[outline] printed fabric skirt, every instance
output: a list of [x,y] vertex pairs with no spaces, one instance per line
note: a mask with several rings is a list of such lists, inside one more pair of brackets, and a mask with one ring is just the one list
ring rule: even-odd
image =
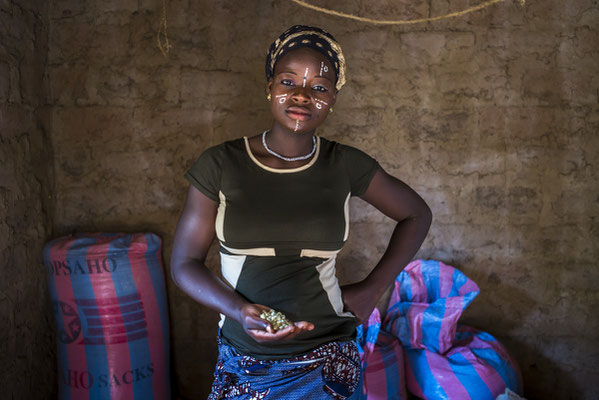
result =
[[211,392],[208,400],[232,399],[237,400],[281,399],[290,400],[301,399],[310,400],[339,399],[337,400],[361,398],[361,374],[359,354],[355,342],[332,342],[321,346],[305,354],[282,360],[259,360],[253,357],[240,354],[232,347],[219,340],[219,353]]

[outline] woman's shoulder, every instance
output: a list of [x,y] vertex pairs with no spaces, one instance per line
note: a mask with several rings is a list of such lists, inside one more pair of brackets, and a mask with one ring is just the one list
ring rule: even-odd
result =
[[215,145],[210,146],[206,148],[200,153],[200,157],[218,158],[229,157],[234,155],[238,152],[244,150],[245,147],[244,142],[244,138],[238,138],[236,139],[228,140]]
[[362,159],[374,159],[369,154],[357,147],[351,145],[320,137],[323,150],[331,152],[349,162],[357,158]]

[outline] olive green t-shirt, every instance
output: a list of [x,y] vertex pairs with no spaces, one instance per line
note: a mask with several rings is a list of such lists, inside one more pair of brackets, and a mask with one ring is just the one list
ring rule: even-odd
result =
[[378,167],[377,161],[355,148],[317,137],[317,152],[307,165],[293,169],[274,169],[259,162],[252,153],[247,138],[233,140],[207,149],[185,175],[192,185],[208,197],[219,203],[215,227],[220,244],[221,268],[224,279],[250,302],[265,305],[282,312],[292,321],[308,321],[314,323],[315,329],[301,334],[286,342],[266,345],[255,342],[236,321],[221,315],[222,338],[242,353],[265,359],[283,358],[303,353],[333,340],[352,340],[357,321],[354,315],[343,310],[341,293],[335,273],[335,258],[349,236],[349,200],[351,196],[360,196],[365,192]]

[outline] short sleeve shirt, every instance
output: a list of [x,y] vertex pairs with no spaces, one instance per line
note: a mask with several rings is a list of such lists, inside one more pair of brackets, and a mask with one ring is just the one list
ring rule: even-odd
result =
[[204,195],[219,203],[215,227],[220,246],[222,275],[228,283],[251,302],[265,305],[282,312],[293,321],[305,320],[315,324],[315,330],[302,333],[290,341],[275,345],[264,345],[257,343],[245,333],[237,322],[221,316],[222,338],[241,352],[258,358],[275,359],[303,353],[332,340],[352,340],[357,320],[352,314],[343,310],[341,293],[335,274],[335,259],[349,235],[349,198],[364,194],[378,168],[376,160],[355,148],[318,137],[316,153],[308,164],[294,169],[274,169],[263,164],[252,154],[247,138],[229,141],[206,150],[184,176]]

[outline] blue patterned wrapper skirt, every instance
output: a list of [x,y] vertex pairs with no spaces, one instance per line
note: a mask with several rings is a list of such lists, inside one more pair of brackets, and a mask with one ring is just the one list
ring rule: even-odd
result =
[[233,399],[238,400],[280,399],[293,400],[298,399],[313,400],[336,399],[340,400],[349,399],[353,400],[361,398],[361,374],[359,353],[355,342],[330,342],[302,355],[280,360],[259,360],[253,357],[241,354],[232,347],[219,340],[219,353],[209,400]]

